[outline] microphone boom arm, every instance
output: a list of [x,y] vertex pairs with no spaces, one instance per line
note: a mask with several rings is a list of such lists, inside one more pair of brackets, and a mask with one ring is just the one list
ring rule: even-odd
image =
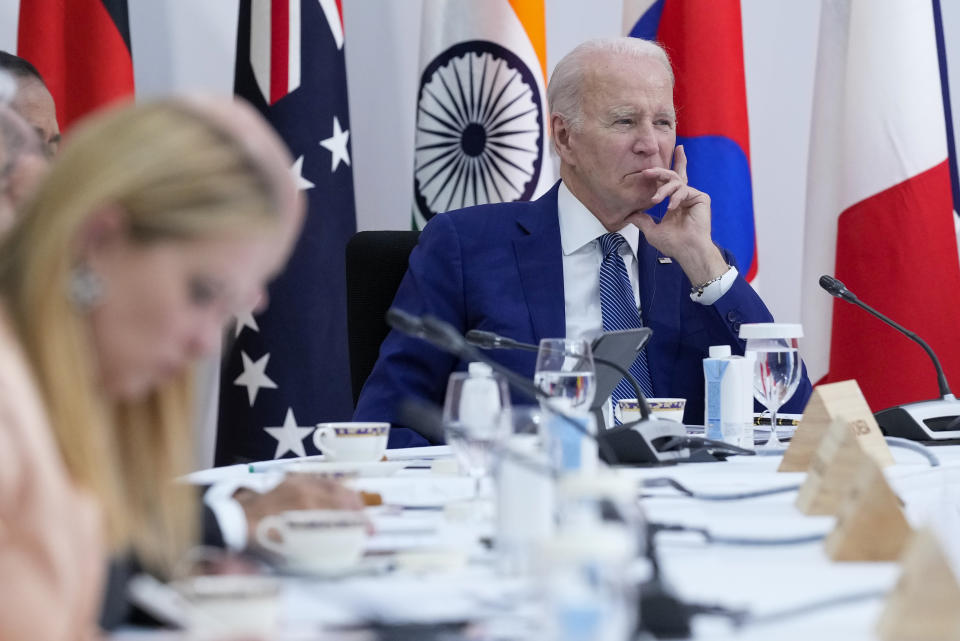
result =
[[940,397],[953,397],[944,372],[939,360],[930,346],[916,334],[862,301],[857,296],[847,289],[845,285],[837,279],[828,275],[822,275],[819,280],[821,287],[832,295],[860,307],[878,319],[894,328],[921,346],[931,360],[935,368],[937,376]]

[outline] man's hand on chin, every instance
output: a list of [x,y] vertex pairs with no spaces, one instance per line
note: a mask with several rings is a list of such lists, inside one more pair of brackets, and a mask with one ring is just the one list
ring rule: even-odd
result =
[[708,195],[689,186],[686,171],[687,160],[682,145],[677,145],[674,154],[674,170],[662,168],[652,168],[644,170],[643,174],[657,180],[660,184],[652,199],[654,206],[669,197],[666,213],[659,223],[645,212],[634,213],[626,220],[639,227],[648,242],[664,254],[675,259],[694,286],[713,280],[723,274],[729,268],[721,253],[711,239],[710,200]]

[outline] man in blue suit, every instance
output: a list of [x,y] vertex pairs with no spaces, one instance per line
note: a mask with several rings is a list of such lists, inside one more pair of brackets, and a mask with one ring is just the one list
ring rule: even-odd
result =
[[[557,65],[548,88],[554,146],[560,158],[560,182],[538,200],[479,206],[435,216],[424,230],[393,304],[411,314],[433,314],[462,331],[481,329],[533,344],[546,337],[592,337],[610,326],[610,273],[624,274],[620,281],[633,318],[654,330],[642,368],[654,396],[686,397],[685,423],[703,423],[703,360],[711,345],[730,344],[736,354],[744,351],[738,333],[741,323],[773,321],[764,304],[737,271],[732,255],[715,246],[710,237],[710,197],[687,184],[686,159],[682,146],[677,147],[672,71],[665,52],[655,43],[632,38],[590,40],[576,48]],[[441,404],[449,373],[466,365],[418,340],[393,331],[382,344],[379,359],[364,387],[354,416],[355,420],[385,420],[397,425],[400,403],[413,396]],[[534,353],[500,351],[492,353],[501,363],[525,375],[534,375]],[[401,427],[391,430],[390,447],[426,445],[428,440],[413,430]],[[783,411],[801,411],[810,394],[810,385],[804,373],[800,387]],[[669,204],[658,222],[646,212],[665,200]]]

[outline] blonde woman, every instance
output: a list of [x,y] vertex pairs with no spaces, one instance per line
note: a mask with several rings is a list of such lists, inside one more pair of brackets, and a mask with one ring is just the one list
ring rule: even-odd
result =
[[78,639],[94,634],[106,553],[133,550],[142,562],[159,570],[169,569],[197,537],[197,496],[169,480],[191,468],[191,382],[189,365],[217,344],[224,322],[234,313],[264,303],[264,285],[284,264],[302,222],[303,208],[288,170],[291,160],[276,136],[250,107],[215,99],[181,99],[120,108],[96,117],[79,127],[0,248],[0,578],[0,636],[4,641]]

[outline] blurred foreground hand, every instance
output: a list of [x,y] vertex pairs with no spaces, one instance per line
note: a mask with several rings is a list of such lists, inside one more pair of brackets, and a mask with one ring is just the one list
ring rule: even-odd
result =
[[268,515],[295,510],[329,509],[340,510],[360,510],[364,508],[364,500],[361,493],[349,489],[337,481],[301,475],[290,475],[270,492],[260,493],[247,489],[240,489],[233,496],[243,508],[246,515],[249,536],[248,541],[255,541],[255,534],[260,521]]

